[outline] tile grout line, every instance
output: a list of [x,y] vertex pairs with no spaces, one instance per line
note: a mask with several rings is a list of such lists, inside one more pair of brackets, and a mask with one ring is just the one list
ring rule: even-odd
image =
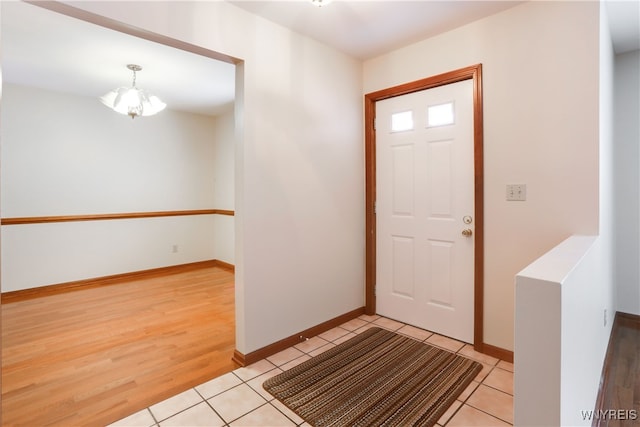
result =
[[484,383],[484,382],[495,369],[505,370],[497,367],[497,363],[501,360],[499,358],[498,361],[495,365],[491,365],[491,370],[487,374],[478,384],[474,391],[467,396],[464,401],[460,401],[461,404],[443,426],[446,427],[449,422],[461,409],[465,405],[473,408],[487,415],[513,426],[513,423],[511,422],[477,407],[470,403],[468,403],[469,400],[482,384],[484,386],[500,392],[508,396],[514,397],[513,395]]
[[185,393],[191,390],[193,390],[198,394],[202,401],[189,406],[178,411],[160,420],[154,415],[150,405],[147,409],[152,415],[158,426],[160,423],[166,421],[171,418],[188,410],[204,402],[206,403],[206,399],[204,399],[200,393],[195,388],[188,389],[181,393],[179,393],[167,399],[170,399],[180,394]]
[[[465,404],[485,414],[491,417],[506,423],[507,424],[512,426],[514,425],[510,422],[501,418],[482,409],[476,407],[470,404],[466,403],[460,406],[456,412],[456,413],[461,409]],[[442,427],[446,427],[446,424],[445,426]],[[450,417],[453,418],[453,417],[454,416]]]
[[223,422],[225,426],[228,426],[229,424],[222,416],[213,406],[208,400],[223,393],[237,387],[242,384],[243,383],[241,383],[215,395],[210,397],[209,399],[205,398],[195,387],[193,389],[200,395],[204,402]]
[[146,407],[148,408],[145,408],[149,413],[154,421],[154,424],[157,426],[159,426],[159,422],[153,413],[150,409],[150,407]]
[[[514,395],[498,388],[494,386],[488,385],[490,384],[485,384],[484,381],[479,384],[485,385],[484,386],[492,389],[507,395],[513,397],[514,397]],[[493,372],[492,370],[491,372]]]
[[[298,424],[272,403],[275,399],[268,400],[258,391],[248,382],[275,370],[279,370],[281,374],[284,371],[279,367],[283,365],[277,365],[270,361],[268,362],[275,366],[274,368],[264,372],[254,377],[250,378],[246,381],[240,378],[236,375],[242,383],[237,385],[231,388],[236,387],[242,384],[246,385],[252,390],[261,396],[266,402],[233,420],[225,424],[227,425],[259,409],[263,407],[268,405],[272,407],[281,414],[294,425],[297,427],[305,423]],[[222,392],[217,394],[218,395],[230,390],[229,389]],[[294,360],[304,356],[300,356],[292,360]],[[303,352],[305,356],[308,354]],[[291,362],[285,362],[285,364]],[[224,418],[220,417],[220,418],[224,420]]]

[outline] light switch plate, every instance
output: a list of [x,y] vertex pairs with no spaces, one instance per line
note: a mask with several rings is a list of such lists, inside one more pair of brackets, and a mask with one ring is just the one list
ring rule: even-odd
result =
[[510,184],[506,186],[506,201],[526,201],[526,184]]

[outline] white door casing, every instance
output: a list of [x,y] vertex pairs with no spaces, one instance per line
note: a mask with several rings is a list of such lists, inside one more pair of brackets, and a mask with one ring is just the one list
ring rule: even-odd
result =
[[[376,102],[376,278],[377,312],[382,315],[470,343],[474,337],[474,162],[473,80],[464,80],[459,82],[394,97]],[[428,125],[428,114],[449,108],[453,109],[453,124]],[[411,112],[413,124],[410,130],[392,131],[392,116],[400,117]]]

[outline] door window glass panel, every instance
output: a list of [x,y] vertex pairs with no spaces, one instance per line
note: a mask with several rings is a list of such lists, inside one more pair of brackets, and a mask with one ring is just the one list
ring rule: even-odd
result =
[[413,111],[406,111],[404,112],[393,113],[391,116],[391,132],[398,132],[410,130],[414,129]]
[[452,101],[448,103],[440,104],[439,105],[429,106],[427,112],[427,126],[432,127],[450,125],[454,123],[454,105]]

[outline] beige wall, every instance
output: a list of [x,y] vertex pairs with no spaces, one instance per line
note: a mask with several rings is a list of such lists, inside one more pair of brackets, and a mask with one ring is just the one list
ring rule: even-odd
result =
[[[521,269],[572,234],[598,234],[598,2],[529,2],[504,12],[364,62],[364,94],[478,63],[483,63],[484,90],[485,208],[485,295],[484,340],[488,344],[513,350],[514,277]],[[506,184],[527,184],[527,202],[505,202]]]

